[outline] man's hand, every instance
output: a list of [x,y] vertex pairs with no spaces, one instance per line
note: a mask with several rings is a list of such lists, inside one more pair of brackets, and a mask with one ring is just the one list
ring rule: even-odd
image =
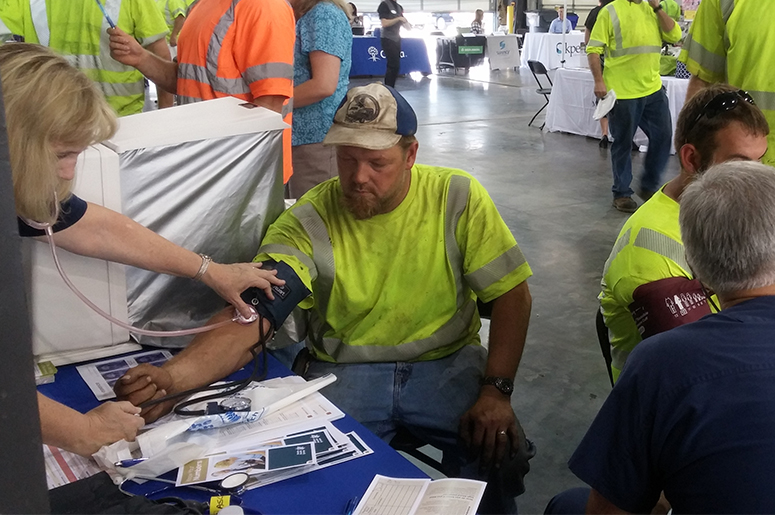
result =
[[648,2],[650,6],[654,9],[658,7],[660,3],[660,0],[649,0]]
[[[114,390],[118,399],[128,401],[135,405],[139,405],[149,401],[157,399],[167,395],[173,383],[171,376],[164,368],[145,363],[131,369],[115,383]],[[170,411],[174,406],[174,400],[149,407],[141,413],[147,422],[152,422]]]
[[261,270],[262,263],[241,263],[226,265],[212,262],[202,280],[215,291],[225,300],[231,304],[241,313],[243,317],[250,318],[251,313],[248,305],[241,299],[240,294],[250,287],[256,287],[262,289],[270,300],[274,299],[271,289],[272,284],[277,285],[284,285],[285,281],[276,277],[276,270]]
[[172,34],[170,37],[169,41],[169,45],[172,47],[176,47],[177,45],[177,34]]
[[140,409],[128,402],[107,402],[85,413],[86,426],[81,438],[85,444],[77,453],[86,456],[96,453],[104,445],[108,445],[120,440],[134,441],[138,431],[145,423],[144,419],[139,416]]
[[113,59],[125,65],[137,68],[146,56],[147,52],[140,44],[137,40],[127,34],[119,28],[110,28],[107,31],[110,36],[110,54]]
[[486,471],[492,466],[499,467],[505,456],[513,457],[519,449],[519,439],[515,415],[511,406],[510,398],[501,393],[494,388],[485,386],[474,406],[465,413],[461,419],[460,426],[460,435],[468,447],[472,458],[478,457],[480,461],[480,467],[482,471]]
[[604,81],[603,80],[597,81],[596,79],[594,87],[594,93],[597,98],[601,98],[602,99],[606,95],[608,91]]

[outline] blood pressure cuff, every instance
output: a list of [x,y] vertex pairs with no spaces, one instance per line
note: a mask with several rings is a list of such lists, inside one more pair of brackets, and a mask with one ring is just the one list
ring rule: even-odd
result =
[[285,281],[284,285],[270,285],[275,300],[270,300],[261,289],[254,287],[247,289],[241,294],[241,298],[247,303],[255,308],[257,312],[270,322],[273,329],[279,328],[295,307],[303,300],[311,294],[309,290],[291,267],[284,262],[277,262],[273,260],[262,261],[262,270],[277,270],[277,277]]
[[704,316],[712,313],[708,303],[706,295],[699,281],[681,277],[671,277],[639,286],[633,293],[633,301],[629,308],[642,338],[646,338],[684,324],[698,320]]

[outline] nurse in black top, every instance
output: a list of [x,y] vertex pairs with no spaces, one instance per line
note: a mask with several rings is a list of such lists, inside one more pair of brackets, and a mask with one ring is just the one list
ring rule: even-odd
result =
[[[87,146],[111,137],[117,129],[116,116],[92,81],[57,54],[39,45],[15,43],[0,46],[0,76],[4,98],[16,211],[19,218],[19,231],[22,236],[41,237],[45,232],[35,227],[41,224],[52,224],[56,245],[74,253],[117,262],[158,272],[201,279],[246,316],[251,313],[238,295],[250,286],[262,288],[271,296],[271,284],[283,284],[272,272],[261,270],[254,264],[224,265],[210,262],[210,258],[179,247],[123,215],[98,205],[88,203],[71,194],[77,157]],[[132,440],[143,423],[139,409],[127,402],[108,402],[84,415],[38,394],[43,442],[86,456],[95,452],[102,446],[123,439]]]

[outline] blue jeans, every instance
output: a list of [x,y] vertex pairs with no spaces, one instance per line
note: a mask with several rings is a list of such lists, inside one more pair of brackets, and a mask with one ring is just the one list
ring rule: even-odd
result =
[[661,185],[661,177],[669,158],[672,136],[672,125],[667,96],[663,87],[659,91],[642,98],[618,100],[609,114],[609,130],[614,140],[611,147],[612,170],[614,183],[612,189],[614,198],[633,196],[633,191],[630,187],[632,175],[631,143],[637,129],[639,126],[649,139],[648,150],[644,164],[644,171],[641,180],[641,190],[651,192],[657,191]]
[[544,514],[555,515],[581,515],[585,513],[587,503],[591,490],[589,487],[579,487],[564,491],[552,498],[545,510]]
[[469,345],[448,357],[433,361],[350,364],[335,364],[313,360],[305,377],[310,380],[333,372],[338,380],[321,391],[326,397],[386,442],[390,442],[400,425],[408,430],[416,437],[442,451],[445,474],[487,481],[488,487],[478,513],[516,513],[515,495],[522,492],[522,478],[529,468],[527,461],[535,452],[532,444],[521,438],[524,447],[512,463],[500,468],[510,472],[480,473],[478,462],[467,459],[467,449],[458,437],[459,419],[477,400],[486,362],[487,354],[484,347]]

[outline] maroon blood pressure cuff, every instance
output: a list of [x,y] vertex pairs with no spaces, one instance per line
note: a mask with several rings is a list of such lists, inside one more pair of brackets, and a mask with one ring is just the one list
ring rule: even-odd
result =
[[629,308],[643,339],[684,324],[698,320],[706,315],[711,314],[706,295],[699,281],[681,277],[673,277],[656,281],[639,286],[633,293],[633,301]]

